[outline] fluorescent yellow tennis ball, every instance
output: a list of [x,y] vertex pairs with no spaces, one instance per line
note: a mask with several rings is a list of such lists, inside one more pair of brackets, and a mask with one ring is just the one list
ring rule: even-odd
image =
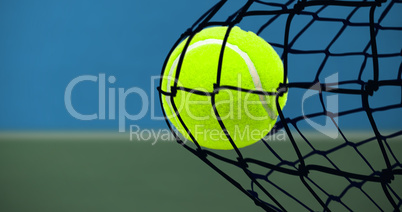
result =
[[[196,34],[191,41],[185,54],[178,79],[178,86],[194,90],[194,93],[179,88],[172,101],[170,96],[162,94],[162,104],[168,119],[186,139],[192,140],[174,112],[173,102],[174,103],[183,121],[200,146],[215,149],[233,149],[232,145],[221,128],[213,109],[212,97],[207,95],[199,95],[203,93],[213,93],[214,86],[217,82],[218,65],[224,37],[228,27],[211,27],[203,30]],[[231,31],[225,47],[220,78],[220,86],[228,86],[260,91],[275,92],[281,82],[283,84],[283,67],[281,59],[272,47],[260,37],[252,32],[243,31],[238,27],[234,27]],[[237,90],[221,89],[215,96],[214,103],[223,123],[236,146],[240,148],[253,144],[265,136],[272,128],[276,122],[278,114],[275,104],[276,96],[262,95]],[[177,67],[180,56],[187,41],[187,38],[174,50],[170,56],[164,71],[161,90],[171,93],[177,71]],[[285,105],[287,98],[287,93],[278,99],[281,108]]]

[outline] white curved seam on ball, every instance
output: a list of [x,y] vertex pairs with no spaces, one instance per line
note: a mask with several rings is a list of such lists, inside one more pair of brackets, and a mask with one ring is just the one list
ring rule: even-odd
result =
[[[230,43],[226,42],[226,46],[234,51],[242,57],[247,66],[253,81],[255,89],[258,91],[263,91],[261,81],[257,71],[254,64],[250,58],[247,53],[243,52],[239,47]],[[212,44],[216,44],[222,46],[223,44],[223,40],[215,39],[208,39],[196,42],[188,47],[186,53],[191,51],[196,48],[200,47],[204,45]],[[167,92],[171,92],[170,88],[171,80],[173,74],[181,56],[180,54],[174,61],[169,71],[167,86]],[[258,95],[261,103],[271,119],[276,119],[275,111],[271,111],[267,104],[265,95]],[[169,96],[165,96],[166,100],[168,103],[171,110],[174,111],[174,110],[171,104]],[[175,117],[176,124],[179,121],[176,115]]]

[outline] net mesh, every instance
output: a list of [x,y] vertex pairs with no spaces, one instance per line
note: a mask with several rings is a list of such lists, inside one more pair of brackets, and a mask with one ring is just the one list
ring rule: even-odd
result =
[[[254,201],[257,205],[268,211],[285,211],[289,210],[306,211],[355,211],[364,207],[380,211],[398,211],[402,203],[402,172],[401,155],[397,145],[401,140],[402,132],[398,126],[394,127],[384,124],[391,118],[400,117],[402,106],[402,46],[398,42],[402,33],[402,27],[395,24],[402,7],[402,1],[395,0],[359,1],[329,1],[311,0],[269,1],[249,0],[237,10],[229,14],[224,21],[215,21],[214,17],[223,9],[227,1],[220,1],[197,20],[195,24],[183,33],[170,52],[183,40],[210,26],[229,26],[226,39],[230,32],[230,28],[237,25],[253,26],[256,33],[264,38],[275,48],[282,58],[284,66],[284,79],[289,78],[289,83],[281,84],[276,93],[270,95],[281,96],[285,91],[296,96],[317,98],[311,103],[320,105],[320,111],[309,111],[284,113],[277,104],[279,118],[275,127],[261,142],[264,148],[261,154],[240,149],[231,141],[235,151],[227,152],[216,152],[200,147],[195,140],[195,145],[188,144],[179,136],[166,117],[166,122],[180,144],[193,153]],[[311,126],[313,121],[317,122],[328,120],[325,135],[318,133],[311,133],[306,126]],[[192,92],[196,95],[204,95],[179,86],[175,83],[170,93],[159,88],[162,97],[169,96],[173,99],[177,90]],[[333,109],[327,100],[331,95],[336,95],[340,104],[338,108]],[[278,143],[271,140],[283,131],[287,142]],[[336,141],[324,146],[319,141],[329,136]],[[368,130],[351,133],[347,130],[352,126],[359,128]],[[288,104],[296,104],[302,100],[289,96]],[[339,124],[342,120],[351,122],[346,128]],[[220,168],[221,164],[228,164],[235,169]],[[296,78],[291,78],[298,71],[306,72]],[[215,86],[215,92],[222,88],[218,81]],[[364,30],[366,36],[361,37],[357,30]],[[177,70],[178,72],[185,54],[182,54]],[[238,174],[243,174],[247,180],[237,178]],[[280,39],[268,36],[275,32]],[[326,30],[313,30],[324,26]],[[284,154],[283,149],[292,150]]]

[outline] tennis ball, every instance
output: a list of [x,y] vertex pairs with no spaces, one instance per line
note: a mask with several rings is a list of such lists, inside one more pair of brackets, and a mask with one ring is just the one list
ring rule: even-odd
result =
[[[164,69],[161,90],[172,94],[172,90],[176,90],[177,94],[172,96],[161,94],[162,105],[169,120],[186,140],[194,141],[183,126],[174,110],[174,104],[183,122],[200,146],[212,149],[230,150],[234,148],[222,129],[213,107],[215,106],[221,120],[231,138],[237,147],[241,148],[252,144],[258,141],[268,134],[276,122],[278,114],[276,106],[276,95],[264,95],[248,92],[250,90],[256,91],[275,92],[284,78],[282,61],[271,45],[252,32],[247,32],[237,27],[232,28],[225,47],[221,69],[219,89],[213,88],[217,82],[220,53],[222,49],[223,40],[228,29],[227,27],[211,27],[198,32],[191,40],[185,53],[177,81],[177,89],[172,89],[178,71],[177,67],[183,50],[188,38],[179,44],[171,54]],[[279,98],[279,104],[281,108],[285,105],[287,98],[287,92]],[[243,90],[227,88],[242,88]]]

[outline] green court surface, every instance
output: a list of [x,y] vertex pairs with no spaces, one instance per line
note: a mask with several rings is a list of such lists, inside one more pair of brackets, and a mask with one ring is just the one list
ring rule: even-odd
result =
[[147,211],[262,211],[247,197],[198,159],[175,142],[159,142],[154,145],[150,142],[130,141],[128,136],[101,133],[87,134],[74,134],[60,133],[42,134],[35,133],[31,134],[2,136],[0,140],[0,211],[9,212],[77,212],[86,211],[107,212],[114,211],[118,212]]
[[[154,141],[130,141],[128,134],[106,133],[102,132],[84,133],[2,133],[0,141],[0,211],[11,212],[46,212],[63,211],[67,212],[94,211],[99,212],[114,211],[118,212],[133,211],[264,211],[255,205],[252,201],[199,159],[175,142],[171,141],[161,141],[153,144]],[[258,143],[243,149],[245,156],[275,163],[275,158],[264,147],[262,143]],[[354,156],[347,152],[341,152],[334,160],[346,170],[365,173],[363,166],[354,164]],[[271,143],[283,157],[292,160],[294,154],[287,141],[271,141]],[[382,166],[381,158],[376,156],[376,147],[370,147],[366,152],[373,166]],[[249,187],[249,180],[239,172],[234,171],[234,177]],[[285,186],[300,183],[297,179],[293,180],[285,176],[282,180]],[[323,142],[319,139],[315,139],[315,146],[333,146],[335,142]],[[395,148],[401,149],[401,138],[396,141],[392,141]],[[311,163],[320,163],[321,159],[317,158],[307,161]],[[234,151],[219,151],[224,155],[230,155]],[[402,180],[395,181],[398,188],[402,188]],[[326,189],[336,189],[338,185],[334,183]],[[361,209],[370,209],[372,206],[360,205]],[[400,151],[396,151],[397,157],[401,157]],[[232,168],[221,165],[224,170]]]

